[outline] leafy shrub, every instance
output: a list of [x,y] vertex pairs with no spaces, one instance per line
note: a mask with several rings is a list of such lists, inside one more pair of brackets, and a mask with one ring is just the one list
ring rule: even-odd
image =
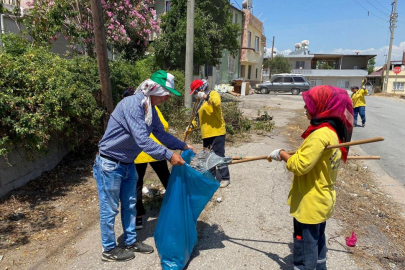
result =
[[114,104],[116,104],[122,99],[122,95],[127,88],[131,86],[136,89],[145,79],[149,78],[153,73],[159,69],[156,65],[154,56],[150,56],[144,59],[136,62],[121,59],[119,60],[109,62],[110,70],[110,77],[111,81],[113,98]]
[[85,57],[70,59],[64,59],[43,48],[32,48],[18,44],[24,44],[23,40],[16,36],[11,35],[6,37],[2,36],[4,47],[0,54],[0,154],[7,154],[13,145],[24,147],[27,151],[45,150],[51,135],[55,134],[71,143],[77,143],[92,131],[94,127],[98,127],[103,113],[102,109],[98,106],[94,94],[100,89],[95,60]]

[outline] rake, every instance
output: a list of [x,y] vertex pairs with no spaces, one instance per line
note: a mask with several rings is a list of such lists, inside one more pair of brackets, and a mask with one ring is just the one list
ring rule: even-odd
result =
[[[192,123],[192,122],[196,117],[198,112],[197,109],[199,105],[199,104],[203,102],[202,98],[201,100],[196,100],[196,102],[195,102],[191,116],[187,126],[188,128]],[[186,142],[187,136],[188,138],[188,133],[186,133],[184,138],[183,142]]]
[[[190,164],[193,167],[199,172],[204,173],[217,166],[235,164],[259,160],[268,160],[267,156],[237,157],[221,157],[217,155],[211,151],[202,151],[196,155]],[[382,141],[385,139],[382,137],[377,137],[373,138],[355,141],[333,145],[330,145],[324,148],[326,149],[331,149],[350,146],[370,143]],[[348,156],[348,160],[364,160],[366,159],[379,160],[381,156]],[[293,155],[296,151],[291,151],[287,154]]]

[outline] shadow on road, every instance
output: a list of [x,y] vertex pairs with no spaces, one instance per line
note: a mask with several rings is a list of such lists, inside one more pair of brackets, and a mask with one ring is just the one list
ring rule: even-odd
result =
[[218,249],[225,248],[224,241],[227,241],[232,243],[238,245],[243,248],[247,248],[264,254],[277,263],[280,267],[280,269],[290,269],[292,264],[292,254],[283,258],[276,254],[250,246],[244,243],[241,243],[238,241],[257,243],[257,242],[281,245],[288,245],[292,253],[292,243],[269,241],[250,239],[233,238],[226,235],[224,231],[216,224],[210,225],[202,221],[198,221],[197,227],[198,233],[198,240],[197,244],[194,249],[190,259],[185,269],[186,269],[191,261],[195,258],[199,256],[200,251],[204,250],[213,249]]

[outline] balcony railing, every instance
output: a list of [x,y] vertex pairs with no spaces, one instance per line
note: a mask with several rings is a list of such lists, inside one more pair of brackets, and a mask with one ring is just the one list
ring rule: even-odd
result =
[[319,77],[326,76],[335,76],[342,77],[361,76],[365,76],[369,75],[367,70],[357,69],[292,69],[291,73],[296,74],[301,74],[305,76],[321,76]]

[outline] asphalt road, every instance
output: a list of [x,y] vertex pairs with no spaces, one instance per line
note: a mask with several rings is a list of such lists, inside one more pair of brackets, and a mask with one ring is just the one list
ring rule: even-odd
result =
[[[368,96],[366,99],[366,125],[364,128],[358,127],[355,128],[353,134],[353,140],[357,140],[382,136],[386,139],[382,142],[362,145],[360,148],[366,153],[370,155],[377,155],[381,156],[381,160],[377,162],[385,172],[392,178],[398,181],[402,184],[405,184],[405,100],[382,97]],[[359,116],[358,123],[361,123]]]

